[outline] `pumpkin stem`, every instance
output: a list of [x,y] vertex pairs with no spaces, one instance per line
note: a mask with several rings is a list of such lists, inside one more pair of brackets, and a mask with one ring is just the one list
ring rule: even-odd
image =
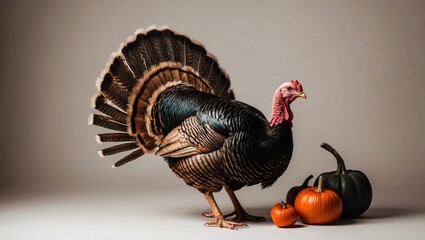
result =
[[313,179],[313,175],[309,175],[311,176],[308,176],[305,180],[302,185],[303,188],[307,188],[308,186],[309,181],[312,177]]
[[281,201],[281,202],[283,209],[287,209],[287,204],[285,202]]
[[335,149],[328,144],[327,143],[323,143],[322,142],[321,147],[328,151],[336,158],[337,162],[337,169],[335,174],[338,175],[342,174],[346,174],[347,172],[343,158],[340,155]]
[[319,176],[318,185],[318,186],[315,191],[315,192],[319,192],[320,193],[324,191],[323,184],[323,176]]

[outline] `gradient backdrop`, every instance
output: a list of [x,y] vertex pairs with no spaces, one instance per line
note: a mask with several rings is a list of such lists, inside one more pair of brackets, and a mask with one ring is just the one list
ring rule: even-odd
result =
[[[209,209],[203,197],[174,176],[162,159],[149,155],[118,169],[109,168],[119,157],[100,158],[96,152],[101,148],[93,137],[103,129],[87,125],[87,117],[91,112],[90,99],[96,92],[95,82],[112,52],[137,29],[154,25],[166,25],[201,41],[219,60],[231,77],[237,99],[255,106],[268,116],[270,112],[272,94],[283,81],[299,78],[308,97],[308,101],[298,100],[292,106],[295,115],[293,128],[295,145],[293,159],[287,171],[272,188],[262,190],[257,186],[244,189],[237,193],[247,208],[265,215],[273,204],[282,200],[289,188],[300,183],[310,174],[316,175],[337,168],[333,157],[319,147],[322,142],[327,142],[335,147],[345,159],[348,169],[361,169],[370,179],[375,194],[370,212],[381,229],[392,228],[377,220],[387,216],[410,215],[424,208],[425,189],[422,185],[425,181],[425,99],[425,1],[202,1],[0,1],[1,49],[0,188],[0,239],[49,238],[98,239],[116,238],[128,234],[127,239],[138,236],[187,238],[186,231],[193,230],[205,237],[215,238],[229,231],[204,229],[202,225],[205,220],[198,214]],[[244,233],[256,237],[255,226],[265,235],[270,227],[270,238],[280,235],[268,222],[254,226]],[[302,227],[289,233],[299,238],[318,228]],[[220,192],[218,199],[223,209],[231,210],[231,202]],[[368,224],[363,223],[350,230],[367,235]],[[317,237],[335,234],[332,228],[319,228]],[[143,218],[144,210],[155,222]],[[104,221],[91,228],[91,224],[100,219]],[[127,222],[109,222],[108,219],[120,219]],[[169,234],[160,231],[175,226]],[[408,219],[405,226],[415,227]],[[239,238],[232,234],[226,237]],[[104,212],[109,209],[111,216]]]

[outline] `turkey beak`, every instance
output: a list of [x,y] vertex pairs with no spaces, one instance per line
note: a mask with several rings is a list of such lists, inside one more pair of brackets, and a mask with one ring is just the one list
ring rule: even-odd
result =
[[305,94],[306,93],[300,92],[302,91],[297,91],[296,95],[298,95],[296,96],[302,98],[306,100],[307,98]]

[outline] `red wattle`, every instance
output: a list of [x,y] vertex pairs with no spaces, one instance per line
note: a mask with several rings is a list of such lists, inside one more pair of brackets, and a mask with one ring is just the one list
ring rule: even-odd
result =
[[270,127],[272,127],[282,123],[285,120],[289,122],[292,127],[292,125],[293,114],[290,108],[290,104],[293,100],[289,98],[283,99],[281,94],[278,90],[275,94],[272,105],[272,110],[270,123]]

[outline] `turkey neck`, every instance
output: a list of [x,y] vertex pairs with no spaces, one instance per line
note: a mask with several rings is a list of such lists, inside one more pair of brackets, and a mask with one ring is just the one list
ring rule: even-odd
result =
[[281,124],[285,121],[289,122],[292,128],[292,124],[293,114],[290,107],[290,102],[294,101],[289,98],[283,98],[280,89],[277,89],[274,95],[272,105],[272,109],[270,123],[270,127],[273,128],[280,124]]
[[[289,98],[283,98],[280,89],[275,92],[272,104],[272,110],[270,122],[270,127],[268,133],[268,140],[265,145],[268,152],[279,155],[283,154],[287,154],[288,152],[292,152],[292,124],[293,114],[290,108],[290,103],[294,100]],[[281,147],[283,146],[290,147],[285,149]]]

